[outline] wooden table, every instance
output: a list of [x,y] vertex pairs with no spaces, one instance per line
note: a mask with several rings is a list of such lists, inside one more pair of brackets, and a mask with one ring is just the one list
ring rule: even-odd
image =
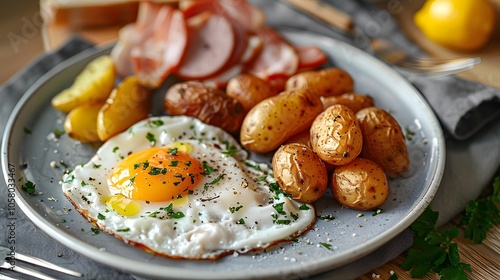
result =
[[[457,243],[458,243],[462,262],[469,263],[472,267],[472,271],[469,275],[469,279],[497,279],[500,274],[500,227],[496,226],[488,235],[487,239],[480,245],[475,245],[470,241],[462,238],[458,238]],[[30,39],[32,44],[25,44],[20,47],[20,55],[13,57],[12,50],[12,46],[7,43],[0,44],[0,52],[8,61],[2,69],[2,76],[0,78],[0,82],[4,82],[8,77],[23,67],[23,66],[37,55],[43,53],[42,37],[41,32]],[[412,279],[408,272],[401,269],[400,265],[405,258],[405,253],[386,264],[360,277],[361,280],[374,279],[388,279],[392,272],[396,273],[399,279]],[[63,26],[50,26],[43,30],[45,50],[51,50],[56,48],[62,44],[74,31],[68,29]],[[100,28],[81,29],[75,32],[84,37],[97,44],[109,41],[115,38],[120,26],[112,26],[104,29]],[[476,73],[477,77],[483,77],[482,82],[489,82],[493,86],[499,86],[500,76],[500,71],[482,70],[480,67],[479,71],[487,71],[480,73],[472,72],[472,74]],[[400,15],[404,28],[411,28],[411,24],[404,15]],[[16,20],[21,17],[13,17],[11,29],[20,29],[16,26],[23,23]],[[444,226],[449,227],[457,224],[458,218]],[[32,10],[22,10],[29,16],[34,16]],[[425,40],[421,37],[418,37],[418,33],[411,33],[420,41]],[[440,53],[436,52],[435,56],[447,55],[448,53]],[[425,279],[440,279],[434,275]],[[496,29],[500,32],[500,28]]]

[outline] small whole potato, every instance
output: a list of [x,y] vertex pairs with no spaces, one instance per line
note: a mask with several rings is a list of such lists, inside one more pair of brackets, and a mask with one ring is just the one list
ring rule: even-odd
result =
[[388,113],[384,110],[376,107],[370,107],[361,110],[356,114],[363,136],[363,148],[361,153],[363,157],[372,160],[382,167],[390,176],[399,176],[409,169],[409,158],[404,135],[398,123],[393,116]]
[[389,194],[389,187],[387,178],[383,169],[374,162],[363,158],[357,158],[347,164],[337,167],[334,171],[332,176],[330,185],[335,199],[341,204],[349,208],[360,210],[370,210],[375,209],[380,206],[386,201]]
[[240,142],[245,148],[258,153],[264,153],[272,151],[276,149],[286,140],[293,135],[310,127],[315,118],[322,110],[322,104],[319,97],[306,90],[296,90],[292,91],[285,91],[275,96],[265,99],[253,107],[247,114],[243,122],[240,135]]
[[369,96],[364,95],[355,93],[345,93],[338,96],[331,96],[322,98],[322,102],[325,109],[331,105],[340,104],[345,105],[351,109],[356,113],[360,110],[364,108],[371,107],[373,106],[373,99]]
[[313,151],[317,153],[320,158],[326,162],[333,165],[343,165],[348,163],[358,156],[361,152],[363,143],[363,137],[356,116],[350,108],[344,105],[337,104],[329,107],[319,115],[314,121],[311,127],[311,144]]
[[241,74],[229,80],[226,89],[226,94],[231,97],[239,101],[243,107],[246,113],[247,112],[258,103],[263,100],[269,97],[276,95],[278,92],[275,91],[268,82],[257,77],[252,75],[246,74]]
[[204,84],[197,82],[190,81],[176,84],[169,88],[166,93],[164,99],[164,106],[168,115],[185,115],[197,118],[204,122],[221,128],[231,134],[237,134],[241,127],[245,113],[243,106],[235,99],[228,96],[221,90],[205,86]]
[[309,128],[305,130],[297,133],[292,136],[286,140],[283,144],[286,144],[297,143],[306,145],[308,148],[312,148],[311,145],[310,139],[311,139],[310,135],[310,131]]
[[294,200],[305,203],[311,203],[322,197],[328,186],[328,175],[327,170],[322,160],[309,148],[303,144],[293,143],[292,144],[282,145],[275,153],[273,157],[272,162],[274,176],[280,188],[286,193],[291,195]]
[[352,92],[354,88],[354,82],[350,74],[343,70],[338,68],[328,68],[323,70],[313,71],[306,71],[296,74],[288,79],[286,85],[286,90],[309,89],[318,96],[335,96],[343,94],[343,93]]

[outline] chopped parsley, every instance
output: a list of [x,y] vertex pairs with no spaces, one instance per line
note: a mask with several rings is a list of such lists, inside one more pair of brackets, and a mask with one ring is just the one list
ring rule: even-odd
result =
[[164,168],[151,167],[151,170],[147,173],[150,175],[158,175],[160,174],[165,175],[167,171],[167,170],[168,169]]
[[282,215],[286,215],[286,213],[283,209],[284,202],[283,202],[273,205],[273,207],[277,212],[277,213]]
[[100,230],[94,227],[91,227],[91,230],[94,235],[100,234],[98,233],[101,231],[98,231]]
[[168,154],[176,156],[178,152],[178,148],[171,148],[168,150]]
[[311,208],[305,204],[303,204],[298,208],[301,210],[308,210]]
[[99,212],[97,218],[100,220],[104,220],[107,218],[105,216],[100,213]]
[[216,171],[213,167],[209,166],[207,162],[205,161],[202,162],[202,163],[204,171],[202,174],[205,176],[209,175],[214,172]]
[[234,213],[241,209],[243,206],[244,205],[240,205],[240,206],[233,207],[229,207],[229,211],[232,213]]
[[279,187],[278,183],[273,182],[275,183],[270,183],[269,186],[270,190],[274,192],[275,194],[275,199],[279,199],[279,195],[281,194],[286,197],[290,197],[292,196],[286,193]]
[[222,152],[222,153],[226,155],[231,156],[237,152],[237,148],[235,146],[231,145],[230,144],[228,141],[224,141],[223,143],[226,147],[226,151]]
[[240,218],[237,222],[237,224],[243,224],[241,225],[245,224],[245,222],[243,218]]
[[168,216],[173,218],[175,219],[179,219],[185,217],[184,213],[180,212],[175,212],[173,209],[173,205],[171,202],[164,210],[166,211]]
[[112,151],[113,153],[117,153],[115,152],[119,150],[119,147],[117,146],[115,146]]
[[148,217],[151,217],[156,218],[156,215],[159,213],[156,211],[153,212],[148,215]]
[[376,216],[384,211],[382,210],[384,209],[378,208],[376,209],[375,209],[373,214],[372,215],[372,216]]
[[245,163],[246,166],[257,170],[259,171],[261,170],[259,165],[257,164],[252,164],[251,162],[247,161]]
[[164,122],[162,120],[158,119],[156,120],[154,120],[150,122],[150,126],[151,128],[158,127],[164,125]]
[[209,186],[214,185],[218,183],[219,183],[223,176],[224,175],[218,175],[215,179],[210,182],[206,183],[205,182],[204,189],[207,190]]
[[327,243],[321,242],[318,244],[329,250],[332,250],[332,245]]
[[36,183],[35,185],[34,183],[30,181],[26,181],[26,182],[22,187],[23,190],[30,194],[34,194],[35,192]]
[[61,136],[65,134],[64,130],[56,129],[55,128],[53,132],[55,136],[55,137],[59,138]]
[[121,232],[129,232],[130,230],[130,228],[122,228],[124,229],[119,229],[116,231]]
[[101,167],[103,165],[98,165],[94,163],[93,166],[94,169],[97,169]]
[[322,216],[318,215],[317,217],[318,219],[323,220],[330,221],[335,219],[335,217],[333,215],[329,214],[327,215]]
[[149,132],[146,135],[146,139],[149,141],[152,146],[155,146],[156,145],[156,141],[155,136],[153,133]]
[[169,165],[169,166],[173,166],[173,167],[177,166],[179,161],[175,160],[176,161],[172,161]]

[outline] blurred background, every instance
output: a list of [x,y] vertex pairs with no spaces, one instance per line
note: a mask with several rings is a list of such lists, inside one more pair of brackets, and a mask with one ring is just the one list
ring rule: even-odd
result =
[[17,0],[15,1],[1,1],[0,10],[0,84],[2,84],[23,67],[44,51],[41,28],[41,18],[39,4],[39,0]]

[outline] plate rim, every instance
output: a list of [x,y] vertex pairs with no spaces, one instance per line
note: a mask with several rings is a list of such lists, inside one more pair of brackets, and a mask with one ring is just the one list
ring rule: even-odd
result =
[[[374,251],[395,237],[408,227],[425,209],[431,202],[439,188],[444,171],[446,150],[443,131],[436,116],[428,103],[413,85],[403,76],[394,69],[366,52],[337,39],[309,31],[288,28],[282,30],[284,36],[312,36],[320,40],[328,40],[364,57],[404,84],[413,91],[415,96],[427,110],[426,116],[433,125],[433,131],[436,137],[431,141],[437,141],[436,150],[436,169],[430,179],[429,187],[421,195],[420,201],[414,201],[415,205],[404,214],[401,220],[389,229],[387,233],[373,238],[369,240],[370,250],[358,252],[355,257],[349,257],[348,251],[334,257],[341,262],[336,262],[334,268],[340,267]],[[156,264],[144,263],[139,267],[135,261],[113,253],[101,250],[67,233],[61,228],[49,222],[25,201],[16,186],[16,202],[32,223],[41,229],[53,239],[71,249],[93,260],[120,270],[152,277],[165,277],[165,271],[170,272],[168,276],[180,279],[221,279],[246,278],[250,275],[246,272],[228,274],[211,270],[189,271],[188,276],[186,268],[166,267]],[[44,83],[56,76],[70,66],[84,59],[108,52],[112,44],[101,48],[89,48],[69,58],[48,71],[33,84],[20,99],[14,108],[6,124],[6,128],[3,134],[1,147],[2,155],[1,160],[5,182],[8,180],[7,168],[9,161],[9,150],[11,133],[23,107]],[[254,272],[253,277],[282,277],[296,273],[304,273],[304,267],[297,264],[295,269],[260,269]],[[315,261],[314,271],[310,271],[311,275],[332,270],[330,257]]]

